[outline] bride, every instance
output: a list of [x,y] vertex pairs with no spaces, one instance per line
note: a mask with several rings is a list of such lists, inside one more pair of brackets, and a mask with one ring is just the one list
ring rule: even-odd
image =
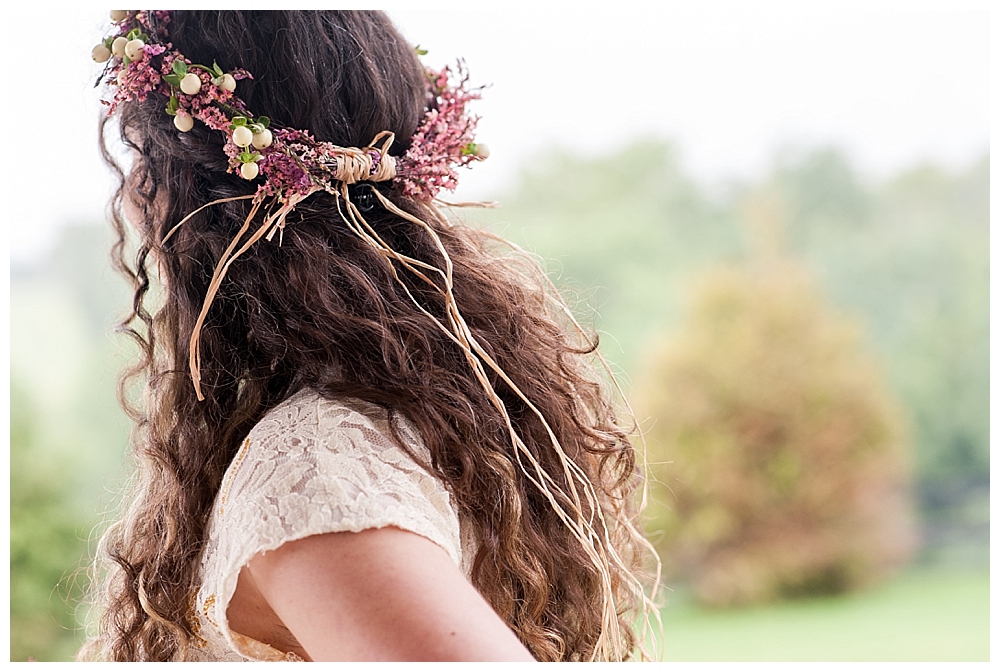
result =
[[[132,313],[122,326],[142,353],[123,378],[121,399],[135,421],[132,443],[136,474],[119,519],[102,538],[95,580],[99,628],[80,658],[122,660],[616,660],[647,656],[639,623],[651,605],[637,576],[649,548],[635,528],[638,474],[634,449],[589,358],[596,346],[578,330],[537,267],[497,239],[444,218],[433,202],[440,190],[454,188],[457,169],[487,157],[466,104],[479,96],[459,69],[428,71],[385,16],[379,12],[112,11],[113,33],[93,51],[104,67],[109,113],[101,148],[122,181],[113,202],[114,262],[134,283]],[[134,155],[130,168],[118,167],[104,139],[115,128]],[[126,398],[137,380],[145,387],[141,404]]]

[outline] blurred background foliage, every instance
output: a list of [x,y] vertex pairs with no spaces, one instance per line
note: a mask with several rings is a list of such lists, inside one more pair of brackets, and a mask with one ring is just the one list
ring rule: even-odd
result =
[[903,564],[913,546],[909,460],[897,410],[888,398],[877,365],[861,351],[856,323],[832,311],[802,269],[779,258],[757,258],[743,266],[713,271],[702,280],[684,330],[651,359],[635,396],[643,415],[657,419],[646,435],[650,450],[654,507],[649,527],[655,531],[669,581],[688,580],[702,605],[725,606],[766,603],[793,596],[846,593],[872,583]]
[[[923,164],[883,181],[864,177],[836,148],[782,152],[762,179],[706,189],[686,174],[675,149],[667,142],[644,142],[607,156],[584,158],[553,149],[534,160],[498,210],[463,211],[463,220],[491,228],[541,257],[585,324],[600,332],[604,354],[619,371],[649,439],[652,496],[646,527],[662,552],[672,588],[665,609],[668,659],[952,659],[987,659],[988,655],[989,341],[989,156],[957,171]],[[115,400],[114,380],[128,356],[126,339],[114,336],[112,326],[129,303],[129,293],[108,263],[109,233],[99,225],[67,226],[51,254],[30,265],[11,265],[11,659],[66,660],[83,639],[77,617],[86,575],[81,573],[128,469],[125,455],[129,427]],[[766,622],[788,634],[815,602],[799,599],[760,611],[703,611],[705,605],[736,605],[861,589],[868,591],[818,604],[817,629],[833,633],[847,621],[871,632],[899,624],[907,637],[878,634],[879,649],[854,653],[831,639],[826,649],[798,631],[786,648],[767,634]],[[961,630],[945,650],[912,643],[948,637],[949,626]],[[757,653],[753,646],[766,637],[771,646]],[[909,569],[883,582],[909,558]]]

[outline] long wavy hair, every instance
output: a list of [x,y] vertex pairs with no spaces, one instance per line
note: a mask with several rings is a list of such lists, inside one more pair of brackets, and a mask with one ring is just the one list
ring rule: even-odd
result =
[[[629,658],[642,644],[632,628],[646,599],[635,578],[647,548],[634,526],[639,476],[634,448],[590,359],[597,342],[572,328],[539,268],[523,255],[500,253],[491,235],[450,222],[433,207],[407,199],[386,185],[377,187],[398,207],[423,219],[438,234],[454,265],[454,296],[475,338],[547,421],[563,450],[597,493],[577,507],[576,517],[594,521],[598,533],[582,544],[556,510],[572,510],[570,477],[537,413],[495,373],[490,381],[508,411],[511,425],[557,488],[539,488],[522,468],[505,419],[488,397],[461,350],[415,305],[384,258],[345,227],[332,196],[319,193],[300,203],[290,218],[281,244],[259,242],[234,263],[219,290],[201,335],[202,402],[197,400],[187,368],[189,339],[217,261],[248,214],[247,200],[230,202],[203,210],[162,244],[172,224],[208,201],[253,193],[253,185],[227,172],[222,135],[199,124],[189,133],[177,133],[157,96],[120,106],[119,133],[136,158],[127,174],[100,136],[103,155],[121,179],[110,210],[118,237],[111,258],[135,286],[131,312],[120,326],[141,352],[120,381],[119,399],[136,424],[131,441],[137,471],[120,518],[103,536],[96,562],[97,633],[80,655],[111,660],[183,660],[192,632],[187,619],[209,516],[225,471],[246,434],[269,410],[298,390],[309,387],[328,398],[362,398],[416,424],[431,454],[430,470],[452,491],[461,519],[474,529],[478,545],[470,580],[535,657],[541,660]],[[278,125],[311,130],[318,139],[344,146],[363,146],[382,130],[395,132],[394,154],[404,152],[426,109],[426,79],[413,49],[378,12],[177,12],[169,25],[171,42],[193,61],[245,68],[255,76],[240,83],[240,98]],[[378,207],[366,217],[382,238],[401,254],[440,265],[442,255],[424,230]],[[445,315],[442,295],[396,268],[411,293],[435,317]],[[140,215],[128,226],[122,213],[127,201]],[[127,393],[138,384],[146,390],[140,402]]]

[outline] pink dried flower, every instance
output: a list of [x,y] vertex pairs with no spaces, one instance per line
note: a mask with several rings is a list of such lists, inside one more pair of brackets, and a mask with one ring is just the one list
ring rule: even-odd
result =
[[452,72],[447,66],[440,71],[426,70],[431,89],[429,108],[421,125],[412,138],[410,148],[399,161],[396,181],[405,195],[420,200],[433,200],[441,189],[453,190],[457,185],[456,167],[466,166],[479,159],[470,149],[474,144],[474,131],[479,118],[466,112],[466,104],[481,97],[481,88],[467,88],[468,75],[462,62],[457,66],[453,84]]
[[230,123],[229,118],[217,107],[208,106],[200,109],[195,117],[214,130],[228,132]]

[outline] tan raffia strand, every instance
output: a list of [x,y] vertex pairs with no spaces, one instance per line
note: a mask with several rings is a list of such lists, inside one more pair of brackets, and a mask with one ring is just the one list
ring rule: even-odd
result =
[[[377,190],[372,190],[386,210],[422,228],[432,240],[444,260],[444,269],[398,253],[382,240],[349,197],[347,186],[360,181],[384,181],[396,176],[394,159],[386,153],[394,138],[390,132],[382,132],[365,149],[345,148],[338,154],[335,175],[340,184],[339,192],[316,186],[306,193],[290,197],[264,218],[264,222],[243,245],[236,249],[265,199],[258,195],[220,199],[199,208],[234,200],[253,198],[254,203],[242,227],[219,260],[190,340],[190,369],[198,400],[204,400],[200,383],[200,334],[209,309],[227,271],[234,261],[262,237],[272,238],[276,231],[282,231],[287,216],[299,202],[317,191],[324,190],[337,197],[337,208],[350,230],[385,258],[390,271],[416,307],[439,327],[443,333],[461,348],[474,374],[494,406],[505,419],[518,465],[525,477],[546,497],[555,513],[579,543],[601,577],[604,590],[602,630],[590,660],[625,660],[631,652],[618,650],[621,634],[612,586],[612,568],[617,568],[640,597],[647,626],[649,610],[659,615],[637,579],[614,548],[599,496],[586,474],[565,452],[544,416],[476,340],[458,308],[453,292],[453,265],[446,249],[434,229],[421,219],[397,207]],[[561,463],[569,489],[566,493],[537,460],[514,428],[505,405],[490,383],[484,364],[500,377],[540,420]],[[422,306],[396,271],[393,260],[439,291],[445,300],[448,327]],[[629,520],[619,520],[632,536],[651,549]],[[373,169],[372,150],[379,152],[380,160]],[[640,643],[640,653],[645,660],[652,658]],[[195,211],[171,230],[164,240],[193,215]],[[584,514],[584,499],[591,514],[589,519]],[[380,140],[384,143],[376,151],[373,145]],[[560,498],[568,503],[568,510],[560,502]]]
[[[624,525],[632,538],[645,548],[655,560],[655,571],[653,583],[648,593],[642,588],[642,584],[636,580],[632,591],[639,596],[643,612],[643,630],[653,640],[653,652],[647,651],[640,641],[639,646],[643,659],[660,661],[661,647],[664,637],[664,632],[661,614],[655,599],[660,590],[662,578],[662,562],[655,548],[628,518],[623,517],[617,521]],[[588,340],[588,334],[579,323],[567,305],[561,300],[558,289],[546,273],[540,273],[549,291],[546,295],[556,308],[566,316],[581,336]],[[599,351],[594,351],[602,367],[612,382],[630,417],[635,419],[635,413],[609,363]],[[484,235],[529,260],[533,256],[511,241],[484,230]],[[641,496],[639,507],[639,515],[647,508],[648,501],[649,480],[644,473],[642,481]],[[640,441],[643,467],[648,469],[648,451],[644,433],[637,421],[636,426]],[[651,613],[655,621],[655,625],[650,619]]]
[[[612,596],[610,565],[616,565],[633,583],[633,588],[643,596],[644,613],[648,605],[641,585],[618,555],[609,537],[608,527],[593,485],[579,466],[565,453],[543,415],[477,342],[459,312],[452,291],[452,267],[450,258],[435,231],[421,220],[398,208],[380,193],[376,192],[383,206],[392,213],[422,227],[431,237],[445,261],[446,270],[432,269],[445,279],[446,309],[453,331],[447,329],[417,302],[404,284],[399,281],[415,305],[431,319],[462,348],[477,377],[493,404],[505,418],[522,472],[548,498],[553,509],[582,545],[601,575],[605,588],[604,627],[592,658],[602,651],[611,659],[624,659],[629,653],[614,650],[614,643],[620,640],[619,624]],[[568,497],[534,458],[513,427],[505,406],[488,380],[482,361],[486,362],[539,418],[549,435],[552,444],[563,465],[572,495]],[[397,260],[426,281],[431,281],[411,266],[424,268],[428,265],[399,254],[384,245],[348,197],[346,187],[342,192],[349,214],[349,224],[364,226],[369,235],[363,237],[369,242],[379,241],[383,255]],[[584,520],[575,480],[583,487],[591,512],[598,515],[603,535],[598,535],[591,521]],[[556,499],[554,492],[571,501],[576,520],[572,520]],[[522,453],[528,458],[538,478],[533,477],[521,460]],[[604,536],[605,545],[599,544],[599,536]],[[629,523],[630,532],[637,533]],[[610,553],[610,560],[604,553]]]
[[255,198],[255,195],[244,195],[240,196],[224,198],[215,200],[200,207],[186,216],[172,228],[163,238],[160,242],[161,246],[166,243],[179,228],[199,212],[207,208],[215,205],[238,200],[246,200]]
[[[252,198],[253,205],[243,225],[218,262],[201,310],[193,329],[189,345],[189,366],[198,401],[205,400],[201,389],[200,358],[200,336],[208,311],[229,268],[236,259],[265,234],[270,241],[276,232],[283,232],[286,217],[297,204],[321,188],[316,186],[303,194],[293,194],[283,201],[276,211],[266,216],[263,224],[238,250],[233,252],[240,240],[249,229],[251,223],[266,197],[262,195],[232,197],[217,200],[202,206],[184,218],[167,233],[162,242],[166,241],[180,226],[201,210],[212,205]],[[387,153],[394,139],[394,134],[389,131],[381,131],[366,148],[337,147],[334,179],[345,185],[365,180],[384,181],[393,179],[396,174],[394,158]],[[380,157],[376,165],[373,159],[373,151]],[[381,139],[383,145],[375,147]]]
[[265,217],[263,225],[234,253],[233,250],[247,231],[251,222],[257,213],[262,203],[262,199],[255,198],[250,212],[240,230],[220,259],[215,270],[204,301],[202,309],[194,326],[189,345],[189,365],[198,400],[204,400],[200,383],[200,337],[202,328],[212,302],[229,268],[233,262],[262,237],[267,234],[269,241],[277,230],[283,229],[286,217],[300,201],[319,190],[318,186],[303,194],[293,194],[274,212]]

